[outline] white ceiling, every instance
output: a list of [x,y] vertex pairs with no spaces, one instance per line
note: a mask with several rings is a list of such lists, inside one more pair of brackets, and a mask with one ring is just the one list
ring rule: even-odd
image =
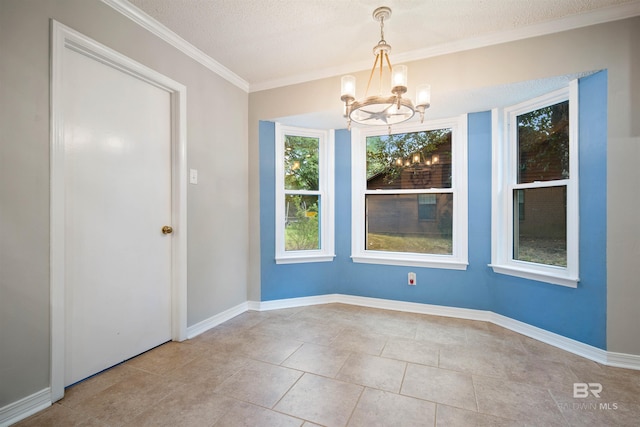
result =
[[[379,23],[372,18],[372,11],[381,5],[392,8],[392,16],[385,24],[385,38],[392,47],[391,62],[397,64],[426,58],[640,15],[640,0],[102,0],[241,88],[251,92],[371,69],[374,57],[371,49],[379,40]],[[471,90],[432,88],[432,104],[427,114],[430,120],[511,105],[566,86],[572,80],[598,70],[583,70],[582,73]],[[292,126],[341,129],[345,127],[338,87],[336,87],[336,109],[286,117],[261,117]]]
[[247,82],[251,91],[274,87],[371,68],[373,60],[372,49],[379,39],[379,25],[371,16],[375,8],[383,5],[392,8],[392,16],[385,24],[385,38],[392,46],[391,61],[397,63],[475,47],[617,19],[640,14],[640,1],[636,0],[260,0],[128,0],[134,5]]

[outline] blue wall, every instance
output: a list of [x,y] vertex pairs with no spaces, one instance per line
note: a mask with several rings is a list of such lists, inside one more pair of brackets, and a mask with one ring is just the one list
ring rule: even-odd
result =
[[568,288],[496,274],[490,279],[493,304],[492,311],[606,350],[606,217],[607,73],[603,71],[579,80],[579,103],[580,231],[580,281],[576,289]]
[[[335,165],[335,215],[336,257],[333,262],[275,265],[275,174],[275,124],[270,122],[260,122],[261,289],[263,301],[335,293],[492,311],[585,343],[604,349],[606,344],[606,102],[607,73],[601,72],[580,80],[579,86],[580,120],[580,283],[576,289],[496,274],[488,267],[491,257],[491,112],[472,113],[468,115],[469,201],[469,265],[466,271],[353,263],[350,258],[351,246],[351,158],[350,133],[345,130],[336,130]],[[406,284],[408,271],[417,272],[418,285],[412,288]]]

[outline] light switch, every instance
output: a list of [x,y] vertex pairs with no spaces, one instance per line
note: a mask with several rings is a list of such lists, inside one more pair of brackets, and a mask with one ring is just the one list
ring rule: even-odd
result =
[[195,169],[190,169],[190,171],[189,180],[190,184],[197,184],[198,182],[198,171]]

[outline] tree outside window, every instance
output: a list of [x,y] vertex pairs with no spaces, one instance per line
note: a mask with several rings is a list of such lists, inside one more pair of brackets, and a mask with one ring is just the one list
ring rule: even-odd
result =
[[[567,262],[566,181],[569,177],[569,101],[565,101],[537,109],[517,116],[517,147],[518,151],[517,180],[513,195],[514,205],[513,258],[517,260],[550,265],[566,267]],[[548,182],[557,181],[557,186],[538,187],[537,183]]]
[[376,192],[366,194],[366,250],[373,251],[404,252],[434,254],[452,254],[452,230],[453,195],[450,191],[440,192],[451,188],[451,128],[386,135],[368,136],[366,140],[367,190]]
[[319,230],[319,210],[320,196],[316,194],[305,194],[309,192],[317,192],[319,188],[319,138],[285,135],[284,171],[285,195],[285,251],[311,250],[320,249]]
[[333,247],[333,210],[332,206],[333,180],[333,131],[296,128],[276,124],[276,263],[285,263],[331,261],[335,255]]
[[492,178],[494,185],[492,215],[492,259],[491,266],[495,272],[576,288],[579,278],[579,210],[578,105],[578,81],[574,80],[566,87],[510,107],[493,110],[493,152],[495,161]]

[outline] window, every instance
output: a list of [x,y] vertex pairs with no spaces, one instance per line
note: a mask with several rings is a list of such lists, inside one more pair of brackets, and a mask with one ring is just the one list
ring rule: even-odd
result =
[[352,130],[352,157],[353,161],[352,190],[352,259],[356,262],[458,269],[467,269],[467,171],[466,167],[467,145],[466,115],[459,118],[432,122],[424,124],[395,125],[391,135],[386,128],[360,128]]
[[576,288],[578,280],[578,142],[577,81],[573,81],[568,88],[504,109],[503,113],[493,110],[494,132],[494,172],[492,267],[497,272]]
[[276,123],[276,263],[285,263],[331,261],[334,257],[333,215],[333,131],[325,131],[287,127]]
[[418,219],[422,221],[436,221],[436,194],[418,194]]

